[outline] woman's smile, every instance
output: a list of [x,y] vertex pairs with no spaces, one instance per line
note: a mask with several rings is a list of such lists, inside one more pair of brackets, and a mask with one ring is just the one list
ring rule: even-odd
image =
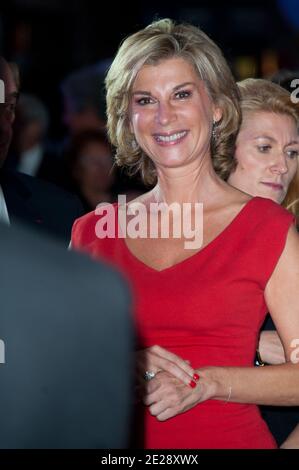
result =
[[182,142],[183,139],[187,136],[188,132],[189,131],[183,130],[185,131],[176,131],[171,133],[163,134],[154,134],[154,137],[156,141],[159,145],[166,146],[171,146],[176,145]]
[[180,56],[159,62],[155,65],[144,65],[137,74],[132,90],[130,110],[130,121],[131,129],[139,145],[158,167],[172,167],[183,166],[193,161],[200,160],[210,152],[211,127],[215,112],[214,107],[202,81],[192,65]]

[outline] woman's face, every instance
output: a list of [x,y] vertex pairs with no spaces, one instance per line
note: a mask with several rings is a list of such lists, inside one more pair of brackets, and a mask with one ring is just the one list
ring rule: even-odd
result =
[[77,180],[81,182],[84,186],[88,186],[93,189],[105,191],[110,187],[113,179],[111,174],[112,162],[112,157],[110,149],[106,144],[95,141],[90,141],[84,145],[78,158],[78,163],[75,172]]
[[269,112],[245,112],[243,116],[243,122],[237,138],[235,157],[237,161],[237,167],[230,175],[228,182],[235,187],[253,196],[259,196],[271,199],[278,203],[282,202],[287,192],[290,183],[294,177],[297,170],[299,150],[299,140],[298,133],[294,119],[290,116],[283,114],[277,114]]
[[215,109],[205,89],[203,82],[198,76],[192,65],[184,59],[177,57],[161,61],[155,65],[146,65],[142,67],[136,77],[133,87],[130,108],[130,117],[131,129],[139,145],[143,150],[153,161],[157,167],[176,167],[185,165],[209,153],[212,121],[221,119],[220,109]]

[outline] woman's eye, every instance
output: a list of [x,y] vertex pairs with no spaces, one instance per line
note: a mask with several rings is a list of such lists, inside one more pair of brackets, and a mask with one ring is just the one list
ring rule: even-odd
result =
[[184,99],[189,97],[191,96],[191,92],[189,91],[184,90],[180,91],[175,94],[176,98],[180,99]]
[[287,153],[288,157],[292,159],[297,158],[299,154],[299,151],[297,150],[288,150]]
[[262,153],[266,153],[270,151],[271,147],[270,145],[260,145],[259,147],[258,145],[258,150]]
[[148,97],[144,97],[139,99],[138,98],[137,103],[142,106],[148,104],[152,103],[153,102],[152,98]]

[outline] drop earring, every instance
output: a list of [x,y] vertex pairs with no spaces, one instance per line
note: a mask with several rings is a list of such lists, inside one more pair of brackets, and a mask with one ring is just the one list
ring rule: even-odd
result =
[[215,141],[216,140],[218,135],[217,128],[218,123],[217,121],[213,121],[212,130],[212,137]]
[[131,143],[132,148],[135,152],[138,148],[138,144],[135,138],[136,137],[133,137]]

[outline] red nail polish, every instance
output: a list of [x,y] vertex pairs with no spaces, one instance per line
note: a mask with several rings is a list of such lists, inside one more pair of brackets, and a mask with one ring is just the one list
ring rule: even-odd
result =
[[194,373],[193,378],[195,381],[198,381],[200,377],[197,373]]
[[197,385],[195,381],[191,380],[189,383],[189,385],[191,388],[195,388]]

